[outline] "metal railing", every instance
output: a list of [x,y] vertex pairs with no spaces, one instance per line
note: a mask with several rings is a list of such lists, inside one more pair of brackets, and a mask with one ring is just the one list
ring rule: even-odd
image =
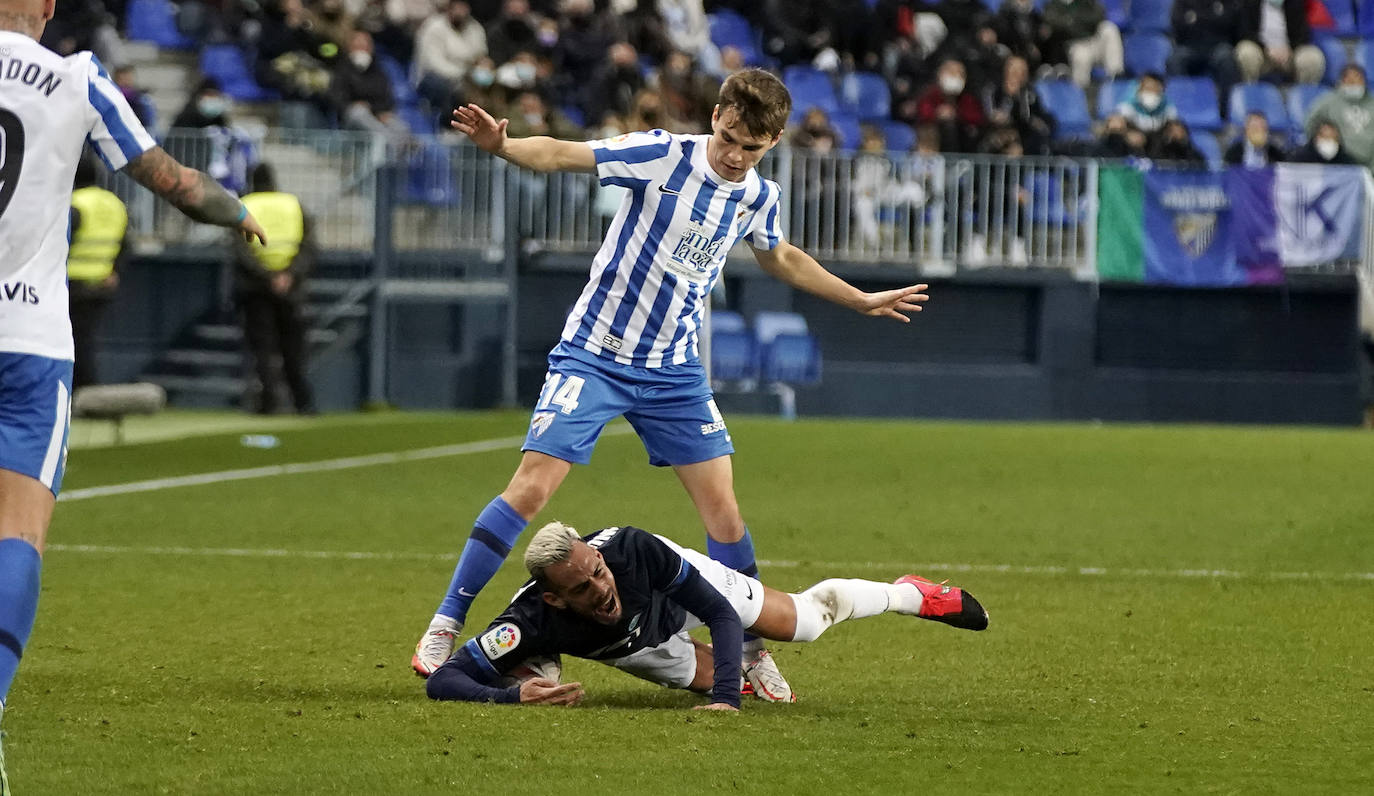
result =
[[[598,248],[625,189],[601,186],[591,174],[538,174],[515,168],[464,143],[420,140],[397,150],[377,135],[332,131],[276,130],[232,138],[220,133],[174,130],[163,146],[180,161],[207,171],[232,187],[243,187],[249,162],[264,158],[276,165],[280,186],[298,194],[316,221],[317,239],[326,250],[367,254],[382,248],[373,236],[378,229],[388,232],[391,254],[438,253],[415,261],[396,257],[391,276],[445,280],[466,274],[461,263],[449,262],[444,252],[480,250],[494,263],[516,243],[528,249],[589,253]],[[1099,162],[1090,159],[816,153],[780,148],[764,158],[758,170],[783,189],[784,231],[789,239],[823,261],[950,268],[995,265],[1068,269],[1085,278],[1096,278]],[[164,245],[207,243],[218,232],[194,225],[120,174],[108,183],[129,205],[134,233]],[[1366,190],[1366,236],[1360,266],[1374,278],[1374,187]],[[389,164],[391,178],[383,188],[379,172]],[[390,211],[389,223],[379,225],[378,214]]]

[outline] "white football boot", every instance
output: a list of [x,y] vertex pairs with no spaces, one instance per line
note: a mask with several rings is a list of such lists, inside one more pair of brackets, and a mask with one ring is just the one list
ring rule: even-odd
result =
[[426,678],[446,662],[453,653],[463,626],[460,622],[450,617],[435,615],[424,634],[417,644],[411,663],[413,670],[420,676]]
[[796,697],[787,681],[781,674],[770,652],[766,649],[760,649],[745,662],[743,672],[745,679],[752,688],[753,694],[757,698],[772,702],[791,703],[796,702]]

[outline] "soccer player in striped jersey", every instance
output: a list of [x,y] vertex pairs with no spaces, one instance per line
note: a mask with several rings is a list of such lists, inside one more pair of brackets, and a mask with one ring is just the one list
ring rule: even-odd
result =
[[[482,149],[526,169],[596,173],[602,185],[621,185],[627,192],[593,261],[590,276],[550,356],[548,373],[524,443],[522,460],[507,488],[480,513],[459,560],[448,591],[416,649],[411,666],[426,677],[450,657],[473,597],[491,579],[527,524],[543,508],[575,464],[586,464],[603,426],[623,414],[641,437],[653,466],[672,466],[702,517],[710,557],[751,577],[757,575],[753,544],[734,495],[730,435],[717,408],[698,353],[697,338],[707,300],[731,248],[743,238],[763,269],[783,282],[866,315],[910,321],[906,313],[921,310],[925,284],[868,294],[836,277],[782,237],[779,185],[760,177],[753,167],[778,143],[791,110],[791,98],[780,80],[766,71],[751,68],[731,75],[722,86],[709,135],[673,135],[658,129],[589,142],[562,141],[547,137],[507,138],[506,125],[475,105],[455,109],[452,125]],[[759,639],[748,639],[745,646],[745,671],[761,673],[751,684],[759,698],[792,702],[793,696]]]
[[[73,340],[69,317],[66,275],[69,217],[75,169],[88,142],[111,169],[121,169],[196,220],[238,229],[261,240],[263,232],[239,201],[205,174],[179,164],[154,143],[99,62],[88,51],[62,58],[36,42],[54,11],[55,0],[0,0],[0,213],[0,716],[34,621],[39,590],[41,553],[64,471],[73,366]],[[8,793],[8,783],[0,755],[0,796]]]

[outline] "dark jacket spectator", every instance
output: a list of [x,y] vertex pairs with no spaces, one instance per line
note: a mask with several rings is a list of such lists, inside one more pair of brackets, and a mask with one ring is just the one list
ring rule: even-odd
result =
[[231,101],[220,89],[218,83],[206,77],[198,86],[186,104],[173,120],[171,128],[198,129],[213,127],[228,127],[230,123],[228,117]]
[[1314,133],[1304,145],[1294,150],[1289,157],[1290,162],[1335,165],[1357,165],[1357,161],[1347,153],[1341,141],[1339,128],[1334,123],[1324,122],[1319,125]]
[[519,51],[535,51],[539,46],[537,32],[537,20],[531,13],[528,0],[505,0],[501,16],[488,25],[486,33],[488,53],[497,64],[505,63]]
[[1175,0],[1171,14],[1171,20],[1175,44],[1167,62],[1167,70],[1170,74],[1187,75],[1209,75],[1216,81],[1222,105],[1226,104],[1230,88],[1240,79],[1234,56],[1234,47],[1241,39],[1244,29],[1241,0]]
[[1017,55],[1006,60],[1002,79],[984,90],[984,104],[989,123],[994,126],[1006,126],[1016,130],[1020,144],[1027,154],[1037,155],[1049,154],[1049,144],[1052,139],[1055,125],[1052,115],[1044,108],[1038,93],[1029,86],[1029,72],[1027,62]]
[[[395,100],[389,80],[377,61],[373,57],[369,47],[366,51],[368,57],[362,58],[353,54],[365,51],[361,49],[354,50],[336,61],[333,78],[333,93],[342,113],[351,105],[364,104],[374,116],[391,112],[395,107]],[[356,37],[367,37],[369,34],[359,32]]]
[[1000,43],[1006,46],[1011,53],[1026,60],[1032,73],[1042,64],[1041,48],[1048,31],[1043,16],[1032,0],[1004,0],[992,24]]
[[1151,159],[1163,161],[1170,161],[1178,164],[1194,166],[1206,166],[1206,159],[1192,142],[1189,130],[1181,120],[1174,119],[1167,122],[1160,132],[1151,139],[1148,149],[1148,154]]
[[[1242,80],[1255,81],[1266,73],[1277,74],[1285,83],[1295,76],[1299,82],[1320,83],[1325,71],[1325,54],[1314,45],[1305,0],[1243,0],[1239,38],[1235,52]],[[1374,13],[1373,7],[1366,13]]]
[[591,2],[580,5],[574,5],[564,17],[552,58],[564,85],[574,92],[582,89],[591,81],[605,60],[607,51],[620,37],[613,19],[604,13],[594,13]]
[[608,110],[623,115],[629,111],[633,98],[645,84],[639,65],[637,53],[632,46],[625,42],[618,42],[609,49],[607,57],[599,67],[589,82],[582,87],[583,91],[581,105],[587,119],[600,119]]
[[1266,117],[1260,112],[1251,112],[1246,118],[1243,135],[1229,146],[1223,157],[1223,162],[1227,165],[1240,165],[1249,168],[1261,168],[1286,160],[1282,149],[1274,143],[1270,135],[1270,130]]

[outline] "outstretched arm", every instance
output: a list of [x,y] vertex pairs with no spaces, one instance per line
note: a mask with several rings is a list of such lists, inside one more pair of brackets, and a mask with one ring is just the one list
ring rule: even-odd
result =
[[893,290],[871,293],[864,292],[828,271],[806,252],[783,240],[771,250],[767,250],[751,247],[758,263],[765,272],[793,287],[869,316],[890,317],[905,322],[911,322],[907,312],[919,312],[923,308],[919,305],[930,298],[924,293],[929,285],[919,284]]
[[711,709],[738,709],[740,702],[739,680],[742,658],[743,630],[739,616],[728,600],[695,570],[689,567],[688,576],[670,594],[672,600],[698,618],[709,628],[712,642],[714,676]]
[[481,149],[517,165],[540,172],[559,171],[575,171],[596,173],[596,159],[590,146],[584,142],[558,140],[544,135],[513,139],[506,136],[507,119],[496,120],[485,110],[473,103],[454,109],[451,126],[466,135]]
[[160,147],[153,147],[128,163],[124,170],[135,180],[169,202],[195,221],[240,230],[246,239],[256,238],[265,245],[265,233],[239,200],[206,174],[182,165]]

